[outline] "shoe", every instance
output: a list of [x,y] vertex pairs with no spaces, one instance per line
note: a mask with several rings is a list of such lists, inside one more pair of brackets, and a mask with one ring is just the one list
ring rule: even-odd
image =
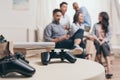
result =
[[73,46],[73,49],[68,52],[72,53],[74,55],[82,54],[83,50],[79,45],[75,45],[77,46]]
[[114,74],[106,74],[106,77],[107,79],[111,79],[113,75]]

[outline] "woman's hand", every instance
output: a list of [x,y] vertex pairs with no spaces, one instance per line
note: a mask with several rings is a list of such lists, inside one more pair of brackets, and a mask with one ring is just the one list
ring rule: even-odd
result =
[[100,41],[100,45],[102,45],[104,42],[105,41]]
[[86,37],[91,40],[94,41],[95,38],[91,35],[87,35]]
[[104,42],[104,40],[103,39],[98,39],[98,40],[101,46]]

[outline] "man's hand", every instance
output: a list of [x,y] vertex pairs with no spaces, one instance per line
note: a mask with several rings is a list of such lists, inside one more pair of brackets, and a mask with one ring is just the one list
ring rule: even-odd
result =
[[69,39],[70,36],[68,35],[64,35],[60,37],[59,40],[61,41],[67,39]]
[[69,26],[65,25],[64,28],[65,30],[69,30],[71,28]]
[[69,39],[70,36],[68,35],[64,35],[58,38],[52,39],[51,38],[51,42],[59,42],[64,40]]

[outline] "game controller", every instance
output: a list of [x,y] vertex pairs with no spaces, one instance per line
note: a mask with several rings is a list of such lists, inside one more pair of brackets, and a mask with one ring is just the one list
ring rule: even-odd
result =
[[29,63],[29,61],[25,59],[25,55],[22,54],[24,53],[19,52],[15,52],[14,57],[17,57],[15,58],[20,59],[26,62],[27,63]]
[[55,52],[55,50],[53,50],[50,52],[42,52],[41,55],[41,63],[44,65],[48,65],[48,63],[49,63],[51,59],[56,58],[60,58],[62,62],[63,61],[65,60],[65,59],[71,63],[75,63],[76,62],[76,58],[70,53],[66,51],[63,50],[65,49],[61,49],[61,51],[59,52]]
[[7,56],[2,59],[0,59],[0,75],[1,77],[5,77],[8,73],[15,72],[19,73],[25,76],[26,77],[30,77],[35,73],[35,69],[29,65],[24,61],[20,59],[18,59],[12,56]]

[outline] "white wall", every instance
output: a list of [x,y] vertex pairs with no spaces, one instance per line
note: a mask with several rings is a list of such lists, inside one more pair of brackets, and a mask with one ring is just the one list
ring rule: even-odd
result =
[[[28,28],[30,32],[28,33],[30,33],[29,38],[30,38],[29,41],[34,41],[34,33],[33,31],[35,27],[36,29],[36,12],[37,8],[35,7],[37,7],[36,3],[37,5],[37,0],[29,0],[29,10],[14,10],[13,7],[13,0],[0,0],[0,29],[5,28],[3,29],[7,28],[5,29],[13,28],[11,29],[17,28],[18,30],[22,28],[22,29],[26,29],[27,31],[27,27]],[[16,37],[19,37],[17,36],[20,35],[19,36],[21,39],[24,38],[21,36],[23,35],[18,34],[15,33],[16,34],[9,34],[9,36],[13,36],[14,35]],[[17,40],[17,38],[16,39],[15,41],[20,41],[20,40]],[[25,33],[24,35],[26,35]],[[24,40],[21,40],[22,41]]]

